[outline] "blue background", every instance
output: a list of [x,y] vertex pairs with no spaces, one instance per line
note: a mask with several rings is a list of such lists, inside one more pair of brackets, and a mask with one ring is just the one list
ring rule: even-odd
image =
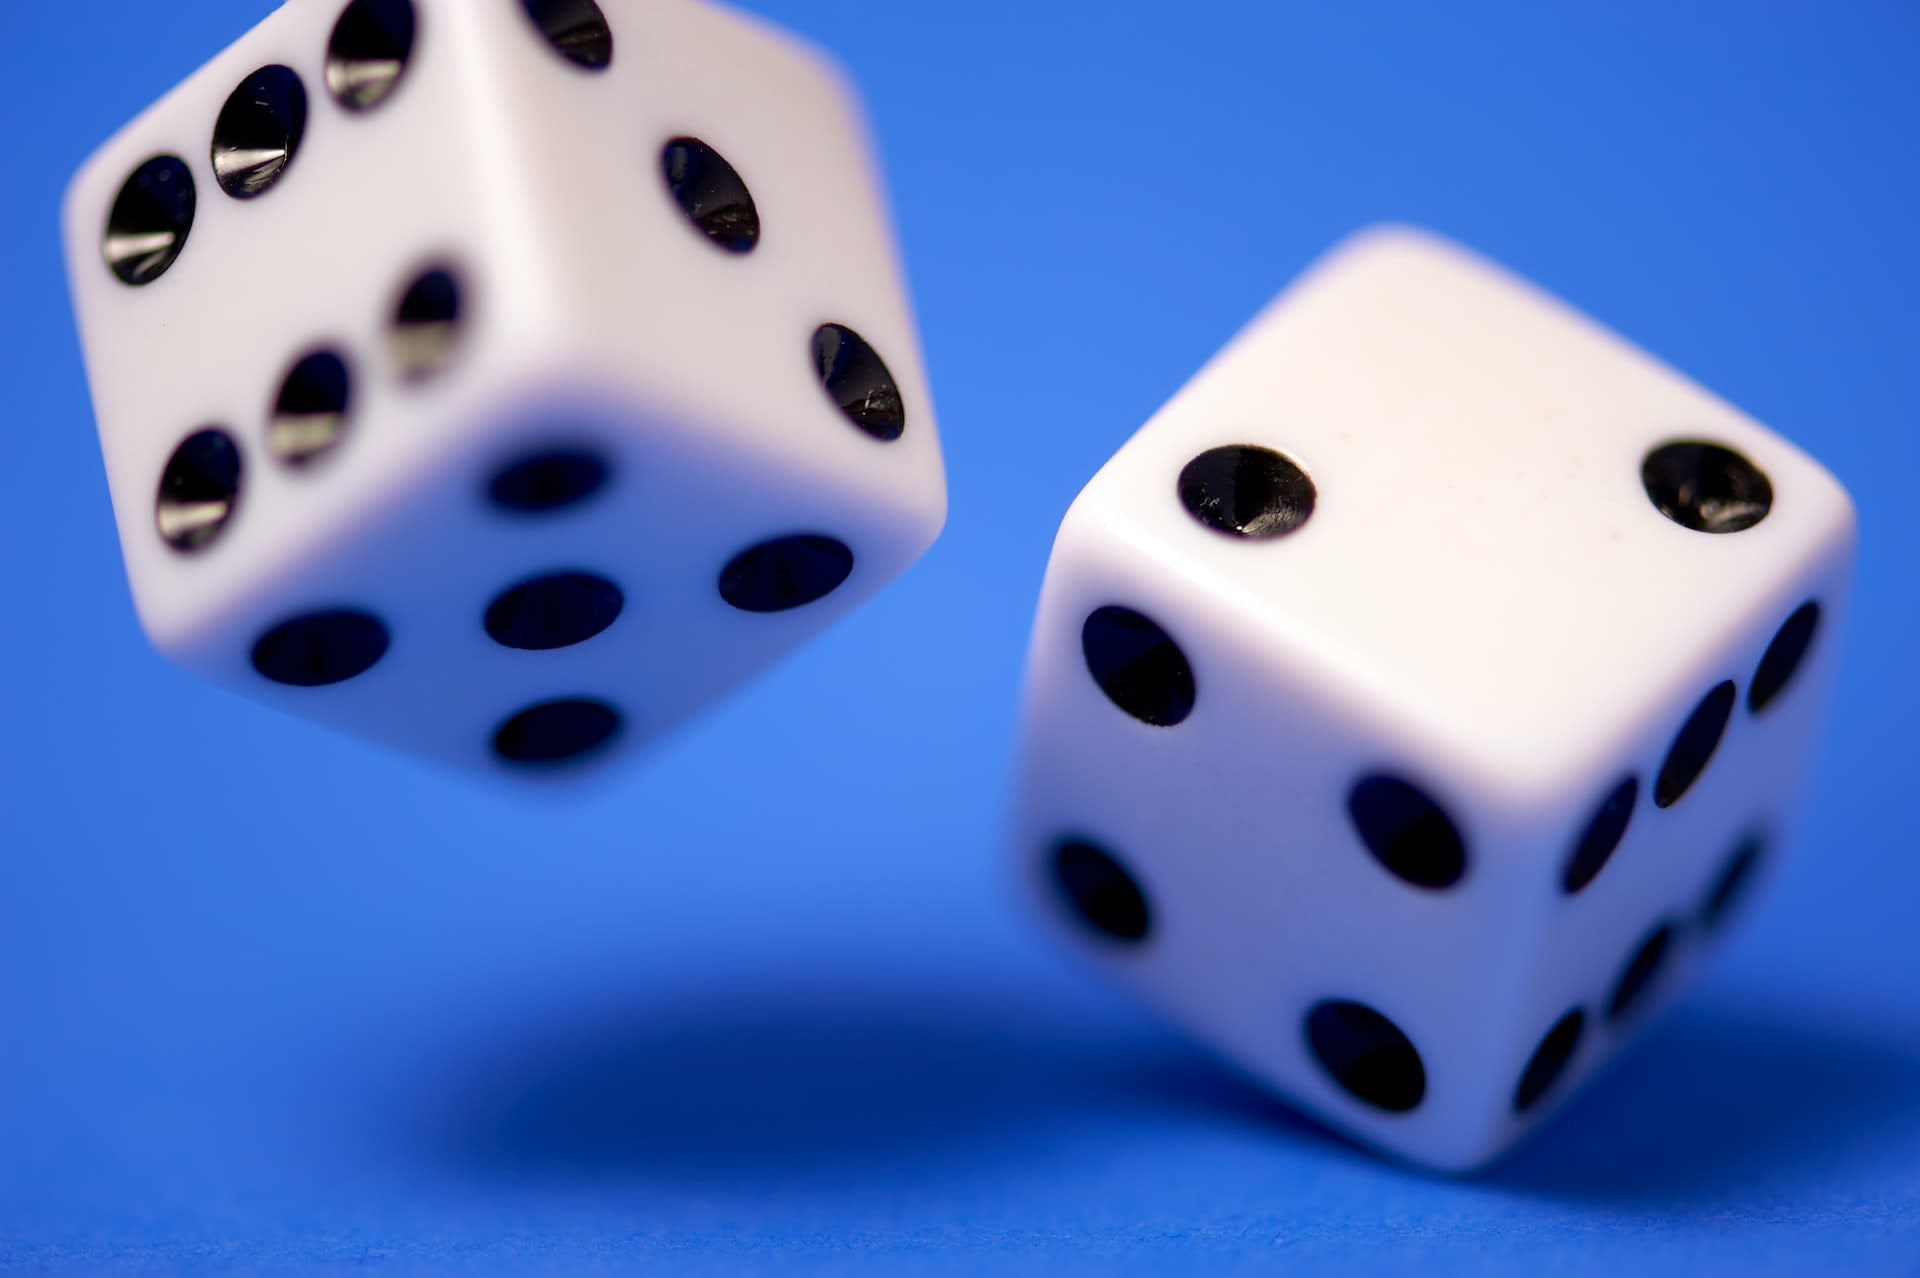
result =
[[[1435,1274],[1675,1272],[1920,1274],[1920,947],[1915,944],[1920,422],[1920,9],[1906,2],[1830,4],[1137,4],[1026,0],[759,0],[756,9],[835,48],[869,92],[895,192],[950,454],[954,518],[932,555],[883,598],[603,791],[576,804],[534,803],[289,721],[188,680],[144,646],[126,593],[55,245],[58,192],[86,151],[268,10],[265,0],[12,2],[0,33],[4,270],[0,626],[0,1267],[230,1270],[380,1266],[521,1274],[651,1265],[675,1272],[1277,1269]],[[1804,846],[1709,979],[1532,1143],[1480,1180],[1441,1180],[1375,1160],[1286,1113],[1065,962],[1008,908],[997,858],[1024,633],[1055,521],[1081,483],[1262,302],[1342,232],[1387,216],[1433,225],[1529,274],[1809,447],[1856,493],[1865,526],[1859,602]]]

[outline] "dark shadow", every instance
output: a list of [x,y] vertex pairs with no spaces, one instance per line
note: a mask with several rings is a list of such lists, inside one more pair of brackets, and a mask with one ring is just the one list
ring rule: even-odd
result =
[[[978,1178],[1012,1162],[1033,1162],[1125,1141],[1171,1143],[1208,1128],[1232,1128],[1344,1161],[1367,1157],[1167,1031],[1032,999],[995,999],[978,990],[911,989],[897,979],[874,987],[711,987],[680,1002],[622,1002],[568,1018],[528,1018],[492,1042],[460,1044],[452,1069],[437,1072],[426,1116],[430,1156],[482,1176],[648,1181],[682,1187],[745,1188]],[[1532,1197],[1698,1212],[1802,1192],[1842,1174],[1873,1179],[1876,1163],[1920,1157],[1920,1059],[1834,1032],[1722,1009],[1679,1009],[1668,1015],[1508,1157],[1466,1183]]]
[[711,991],[684,1005],[627,1006],[561,1026],[525,1026],[506,1043],[470,1048],[434,1116],[434,1150],[481,1174],[644,1179],[731,1185],[962,1176],[1010,1158],[1043,1157],[1084,1139],[1109,1140],[1115,1123],[1148,1133],[1152,1125],[1261,1125],[1281,1139],[1325,1141],[1327,1136],[1164,1030],[1077,1019],[1074,1010],[933,990],[914,994],[839,989],[831,992]]
[[1875,1162],[1920,1159],[1920,1060],[1886,1045],[1751,1013],[1679,1008],[1623,1053],[1561,1112],[1482,1179],[1489,1185],[1541,1196],[1657,1206],[1672,1210],[1711,1210],[1730,1202],[1755,1202],[1825,1183],[1847,1168],[1871,1179]]

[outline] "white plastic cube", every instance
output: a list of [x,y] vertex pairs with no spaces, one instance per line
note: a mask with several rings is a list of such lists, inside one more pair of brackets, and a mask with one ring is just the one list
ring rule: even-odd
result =
[[1827,472],[1775,434],[1520,280],[1430,235],[1391,228],[1356,236],[1269,308],[1113,457],[1071,506],[1055,544],[1032,638],[1015,847],[1021,879],[1051,926],[1191,1033],[1334,1127],[1410,1160],[1448,1170],[1481,1166],[1554,1108],[1674,990],[1784,843],[1829,685],[1848,586],[1856,529],[1849,499]]
[[108,142],[71,183],[64,216],[69,268],[124,554],[142,624],[164,654],[208,679],[302,716],[458,764],[529,778],[565,777],[657,736],[869,596],[923,554],[945,520],[944,474],[916,336],[864,127],[846,85],[818,54],[742,15],[692,0],[292,0]]

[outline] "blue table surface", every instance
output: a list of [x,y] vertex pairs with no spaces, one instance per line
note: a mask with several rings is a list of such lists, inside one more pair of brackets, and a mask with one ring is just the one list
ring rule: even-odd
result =
[[[760,0],[755,9],[836,49],[869,94],[895,195],[951,463],[953,520],[934,552],[882,598],[604,788],[573,803],[533,802],[279,717],[178,674],[144,645],[129,605],[55,242],[58,193],[87,150],[267,11],[265,0],[15,2],[0,33],[5,464],[0,469],[0,1269],[210,1273],[363,1267],[460,1273],[1234,1271],[1616,1274],[1920,1274],[1920,951],[1917,947],[1920,477],[1920,11],[1907,0],[1824,5],[1229,3],[1147,6],[1072,0]],[[1068,962],[1011,908],[998,861],[1024,636],[1056,519],[1095,467],[1274,291],[1344,231],[1386,217],[1431,225],[1510,263],[1809,447],[1853,489],[1865,528],[1858,606],[1802,846],[1708,978],[1533,1141],[1480,1179],[1440,1179],[1372,1158],[1287,1112]]]

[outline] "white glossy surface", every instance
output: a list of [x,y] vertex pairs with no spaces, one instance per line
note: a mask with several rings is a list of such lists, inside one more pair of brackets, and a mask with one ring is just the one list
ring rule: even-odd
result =
[[[916,334],[864,125],[847,86],[816,52],[741,15],[693,0],[602,0],[616,41],[611,69],[590,75],[555,55],[514,3],[421,0],[414,58],[393,97],[363,116],[341,110],[324,88],[325,46],[343,0],[292,0],[107,143],[73,180],[64,211],[69,268],[125,557],[142,622],[161,651],[207,678],[296,713],[458,763],[492,767],[487,737],[510,711],[544,697],[590,693],[623,705],[631,747],[672,725],[870,595],[925,552],[945,519],[944,472]],[[223,196],[207,162],[212,123],[229,92],[255,68],[278,61],[298,70],[310,95],[307,134],[284,179],[253,202]],[[499,649],[480,626],[486,602],[521,576],[570,567],[604,572],[626,589],[628,609],[612,630],[576,648],[536,654]],[[101,262],[101,231],[120,184],[147,157],[171,151],[193,167],[199,211],[183,255],[146,288],[124,287]],[[387,619],[395,645],[379,667],[346,685],[308,690],[266,684],[247,662],[253,638],[287,613],[347,602]],[[154,535],[154,494],[164,462],[182,437],[213,423],[229,429],[244,450],[247,483],[235,520],[204,554],[177,555]],[[829,599],[784,615],[742,615],[720,601],[714,582],[732,555],[763,538],[799,531],[829,532],[854,548],[855,575]],[[345,445],[305,471],[279,466],[265,449],[267,418],[285,372],[316,345],[339,347],[355,371],[355,409]],[[615,461],[616,485],[588,506],[548,520],[501,519],[479,497],[501,459],[545,441],[591,440]],[[681,133],[701,137],[729,160],[751,187],[765,231],[753,254],[729,256],[688,224],[660,177],[660,147]],[[465,333],[455,366],[424,386],[402,384],[383,347],[386,318],[415,271],[445,260],[464,276]],[[882,353],[904,394],[908,428],[886,445],[853,428],[825,397],[811,364],[810,337],[827,320],[855,327]]]
[[[1702,945],[1683,942],[1639,1014],[1610,1029],[1600,1012],[1620,968],[1658,918],[1691,918],[1738,836],[1757,825],[1784,833],[1817,726],[1842,627],[1855,536],[1851,504],[1830,475],[1784,440],[1530,286],[1436,237],[1392,227],[1350,240],[1259,317],[1107,463],[1074,503],[1059,532],[1036,620],[1030,660],[1014,853],[1022,880],[1051,925],[1201,1039],[1339,1128],[1413,1161],[1456,1170],[1484,1163],[1557,1103],[1682,977]],[[1271,542],[1232,538],[1199,525],[1176,496],[1180,470],[1201,451],[1238,442],[1278,449],[1303,465],[1318,489],[1318,508],[1302,530]],[[1079,640],[1084,618],[1109,603],[1152,616],[1187,652],[1199,689],[1191,717],[1171,729],[1146,725],[1117,710],[1088,675]],[[1465,879],[1443,892],[1413,887],[1383,870],[1353,834],[1345,798],[1358,777],[1382,769],[1413,778],[1446,806],[1470,849]],[[1652,507],[1639,480],[1642,457],[1662,441],[1702,436],[1737,448],[1769,474],[1776,496],[1769,517],[1742,534],[1712,535],[1680,528]],[[1393,1019],[1421,1051],[1429,1092],[1416,1111],[1394,1116],[1358,1103],[1329,1081],[1305,1050],[1300,1020],[1317,1000],[1363,1001]],[[1061,912],[1041,864],[1054,840],[1077,832],[1111,848],[1141,880],[1156,916],[1152,937],[1131,950],[1085,932]],[[1701,697],[1721,679],[1737,680],[1743,698],[1703,779],[1671,809],[1655,809],[1649,791],[1673,736]],[[1622,846],[1591,887],[1571,898],[1559,890],[1560,869],[1593,808],[1626,771],[1642,778],[1641,800]],[[1746,712],[1745,687],[1774,631],[1805,598],[1821,599],[1826,619],[1800,678],[1764,717]],[[1590,1025],[1572,1066],[1543,1103],[1516,1119],[1510,1102],[1523,1065],[1555,1019],[1585,1005]]]

